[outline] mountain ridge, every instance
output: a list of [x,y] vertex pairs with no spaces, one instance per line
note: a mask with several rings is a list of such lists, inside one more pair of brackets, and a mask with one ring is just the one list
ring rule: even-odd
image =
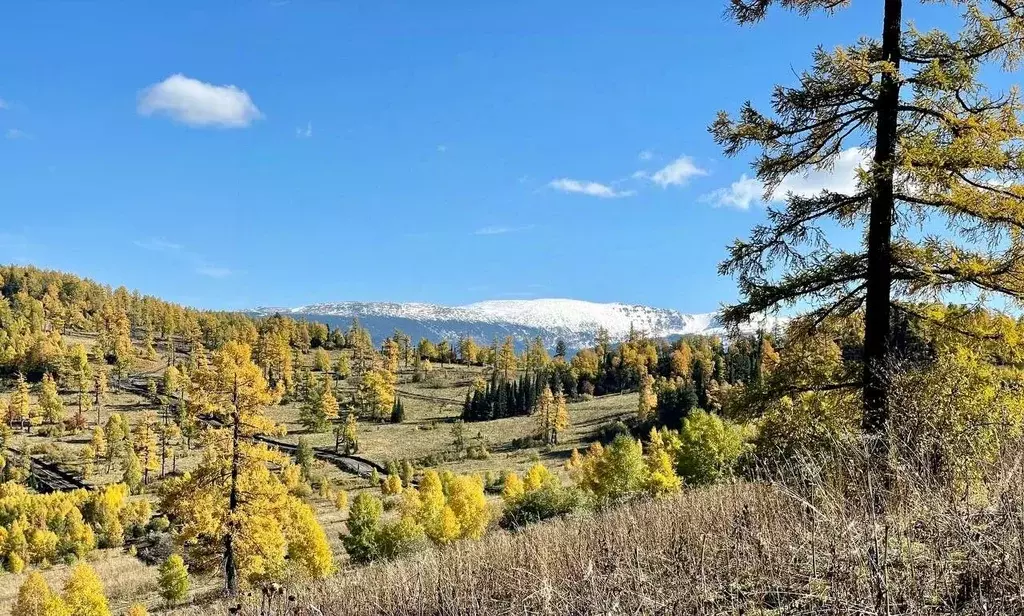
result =
[[328,322],[331,326],[347,326],[351,319],[358,318],[377,342],[399,328],[415,339],[422,337],[455,341],[462,336],[472,336],[484,344],[495,338],[512,336],[519,347],[539,336],[550,349],[561,339],[572,350],[594,345],[599,329],[604,328],[613,342],[624,340],[633,329],[657,338],[668,338],[691,334],[721,334],[725,331],[714,312],[690,314],[671,309],[615,302],[603,303],[563,298],[544,298],[540,299],[490,300],[455,306],[418,302],[368,302],[350,301],[317,303],[292,308],[270,307],[255,308],[252,313],[267,315],[275,313],[314,318]]

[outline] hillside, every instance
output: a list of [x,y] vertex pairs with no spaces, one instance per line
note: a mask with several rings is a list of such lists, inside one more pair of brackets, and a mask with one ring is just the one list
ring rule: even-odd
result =
[[356,317],[375,339],[384,339],[399,329],[411,335],[413,339],[454,340],[464,336],[485,342],[511,336],[520,349],[528,341],[540,337],[548,348],[553,348],[558,340],[563,340],[569,349],[576,350],[594,345],[600,329],[606,330],[612,342],[623,341],[632,329],[656,338],[668,338],[688,334],[722,333],[723,329],[713,313],[684,314],[676,310],[618,303],[599,303],[568,299],[535,299],[486,301],[460,306],[446,306],[422,303],[364,302],[321,303],[293,308],[258,308],[253,312],[263,315],[278,313],[325,322],[331,325],[347,327]]
[[[244,602],[241,614],[283,615],[298,612],[328,616],[558,614],[1020,614],[1019,580],[1021,539],[1016,526],[1022,512],[1019,498],[996,488],[1013,474],[1005,471],[985,485],[995,488],[990,506],[982,513],[922,484],[912,483],[885,516],[876,518],[867,502],[869,484],[854,481],[842,491],[807,474],[802,488],[772,483],[739,483],[692,490],[662,499],[620,505],[600,512],[546,522],[518,532],[497,531],[478,542],[465,542],[389,563],[376,564],[298,588],[292,601],[283,596],[257,606]],[[845,461],[854,468],[847,478],[867,479],[856,453]],[[202,608],[202,614],[228,614],[232,604],[222,602]],[[192,606],[174,613],[199,614]]]

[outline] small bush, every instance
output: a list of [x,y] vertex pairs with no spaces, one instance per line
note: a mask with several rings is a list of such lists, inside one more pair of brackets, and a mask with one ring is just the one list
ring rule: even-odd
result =
[[684,420],[679,436],[679,442],[677,456],[677,469],[685,482],[692,485],[702,485],[712,483],[732,473],[742,455],[749,450],[750,430],[744,426],[724,419],[714,414],[697,410]]
[[402,515],[398,521],[385,524],[381,523],[384,506],[380,499],[367,492],[362,492],[354,498],[348,523],[349,533],[343,537],[344,546],[353,562],[366,563],[383,559],[393,559],[410,553],[423,543],[424,536],[423,529],[416,521],[407,515]]
[[348,493],[346,490],[338,490],[335,495],[334,503],[335,507],[339,512],[345,512],[348,508],[348,500],[349,502]]
[[604,444],[610,443],[620,436],[631,436],[631,431],[629,426],[620,420],[610,424],[604,425],[597,429],[594,434],[595,439]]
[[128,609],[125,616],[148,616],[148,612],[145,606],[139,603],[133,603]]
[[586,500],[578,490],[550,484],[533,491],[527,492],[507,504],[500,525],[504,528],[515,528],[568,514],[585,506]]
[[466,458],[474,460],[486,460],[490,458],[490,454],[485,445],[471,445],[466,452]]
[[159,533],[167,531],[170,526],[170,523],[167,517],[163,516],[155,517],[148,523],[147,527],[150,532],[155,532]]
[[170,605],[180,602],[187,596],[189,585],[188,571],[181,556],[177,554],[172,554],[159,568],[159,576],[158,583],[161,597]]
[[534,435],[518,437],[512,439],[509,447],[513,450],[518,450],[532,448],[540,445],[541,441],[538,437]]
[[387,475],[381,485],[381,490],[384,495],[397,495],[401,493],[403,489],[403,485],[400,477],[395,472]]

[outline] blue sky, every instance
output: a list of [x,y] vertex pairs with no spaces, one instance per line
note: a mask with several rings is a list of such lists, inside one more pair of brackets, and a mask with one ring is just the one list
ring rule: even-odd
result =
[[[0,262],[26,262],[67,271],[200,307],[229,309],[338,300],[424,301],[453,304],[496,298],[560,297],[636,303],[706,312],[735,297],[735,284],[715,271],[728,243],[764,218],[756,186],[742,180],[749,158],[725,159],[705,130],[718,109],[735,110],[747,98],[764,104],[773,83],[791,83],[817,43],[831,47],[875,32],[879,2],[857,2],[838,19],[803,18],[778,10],[759,26],[739,28],[723,19],[724,2],[376,2],[308,3],[296,2],[206,3],[16,2],[0,10]],[[794,180],[797,188],[845,180],[833,176]]]

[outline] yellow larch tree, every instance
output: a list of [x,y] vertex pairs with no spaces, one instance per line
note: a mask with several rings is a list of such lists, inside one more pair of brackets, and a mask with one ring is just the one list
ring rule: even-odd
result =
[[379,420],[383,420],[393,407],[395,398],[395,375],[384,368],[374,367],[365,372],[361,378],[357,393],[357,400],[364,412]]
[[554,441],[552,432],[554,423],[555,411],[555,403],[554,396],[549,386],[546,384],[538,397],[535,408],[535,412],[539,436],[545,444],[550,444]]
[[11,616],[64,616],[68,614],[67,607],[61,598],[53,593],[43,576],[38,571],[33,571],[26,578],[19,588],[16,601],[11,611]]
[[397,373],[401,351],[399,344],[391,338],[385,340],[383,348],[383,356],[384,368],[393,374]]
[[94,381],[93,385],[94,399],[94,404],[97,414],[97,424],[100,424],[101,412],[109,387],[108,373],[104,365],[100,365],[94,372]]
[[80,342],[71,347],[68,358],[71,373],[77,392],[77,410],[75,426],[85,426],[85,414],[91,407],[91,400],[88,395],[88,387],[92,376],[87,353],[85,348]]
[[284,431],[264,414],[264,407],[277,401],[283,392],[283,382],[271,389],[261,369],[254,363],[249,345],[230,341],[214,354],[212,364],[214,377],[209,392],[212,412],[226,427],[207,431],[203,458],[197,468],[182,477],[169,480],[162,491],[161,508],[175,523],[177,541],[186,548],[193,564],[201,571],[222,563],[228,594],[236,594],[240,581],[253,582],[281,578],[289,561],[299,564],[310,577],[323,577],[333,570],[325,533],[313,517],[309,506],[290,493],[280,470],[295,467],[285,456],[251,439],[258,434],[279,434]]
[[508,335],[505,339],[500,348],[496,351],[494,359],[494,368],[499,375],[502,381],[508,381],[516,376],[518,364],[512,337]]
[[564,432],[570,425],[568,409],[565,397],[560,389],[554,396],[554,411],[552,421],[552,442],[557,445],[560,434]]
[[673,460],[668,450],[662,434],[656,429],[652,427],[649,437],[649,443],[645,458],[648,471],[648,492],[655,497],[676,492],[681,488],[681,481],[675,470]]
[[38,399],[38,403],[42,413],[43,421],[49,424],[62,424],[65,418],[64,414],[65,412],[63,400],[58,393],[56,381],[49,373],[44,373],[40,386],[40,391]]
[[654,389],[654,377],[644,369],[641,369],[639,396],[637,411],[637,417],[641,422],[645,422],[652,418],[657,409],[657,395]]
[[69,616],[110,616],[110,611],[100,578],[88,564],[82,563],[73,567],[63,589],[64,601],[67,607]]
[[19,373],[16,380],[15,390],[10,396],[8,400],[8,405],[6,418],[8,425],[12,426],[17,425],[23,428],[27,428],[30,424],[30,398],[28,385],[23,375]]

